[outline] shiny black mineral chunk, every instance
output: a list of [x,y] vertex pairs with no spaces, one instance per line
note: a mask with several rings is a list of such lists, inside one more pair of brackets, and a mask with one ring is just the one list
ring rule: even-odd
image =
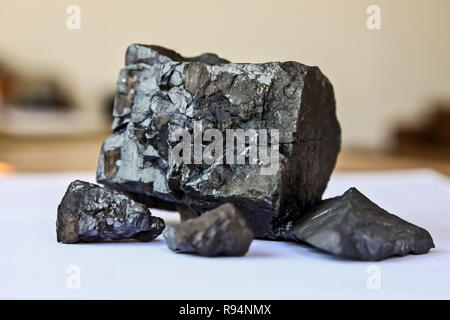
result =
[[[131,45],[126,52],[126,67],[119,72],[113,115],[112,133],[103,144],[98,164],[97,181],[110,187],[128,194],[150,206],[173,208],[182,208],[183,218],[196,216],[227,202],[233,203],[245,216],[258,238],[277,238],[285,225],[298,218],[305,209],[320,200],[334,166],[340,147],[340,129],[336,116],[333,86],[317,67],[310,67],[297,62],[273,62],[258,64],[231,63],[211,53],[192,58],[185,58],[173,51],[157,46]],[[202,161],[195,163],[195,152],[205,152],[215,139],[201,134],[207,129],[217,129],[223,138],[224,154],[216,153],[213,162]],[[192,163],[175,161],[173,153],[180,141],[174,135],[181,130],[187,130],[193,137],[189,144],[192,152],[180,152]],[[248,148],[238,153],[238,146],[231,150],[224,147],[230,140],[226,139],[228,131],[235,132],[240,129],[247,135]],[[251,150],[259,152],[257,161],[250,163]],[[262,161],[265,144],[271,161]],[[240,156],[245,156],[245,164],[237,163]],[[252,131],[259,134],[253,140]],[[278,143],[275,133],[278,129]],[[267,138],[262,139],[265,131]]]
[[287,235],[287,239],[305,242],[315,247],[336,255],[352,259],[377,261],[393,256],[403,256],[409,253],[420,254],[427,253],[434,245],[431,235],[424,229],[399,218],[376,205],[356,189],[352,187],[341,196],[323,201],[309,210]]
[[200,216],[186,221],[174,226],[169,226],[164,233],[164,237],[169,248],[175,252],[196,253],[203,256],[216,256],[220,255],[231,256],[241,256],[246,254],[253,239],[254,235],[246,220],[234,205],[229,203],[221,205],[217,208],[207,212]]
[[163,231],[165,226],[164,221],[160,218],[152,216],[147,206],[134,201],[126,195],[119,192],[90,183],[77,180],[70,184],[58,208],[56,225],[57,231],[57,242],[70,243],[112,240],[135,239],[139,241],[150,241],[156,238]]

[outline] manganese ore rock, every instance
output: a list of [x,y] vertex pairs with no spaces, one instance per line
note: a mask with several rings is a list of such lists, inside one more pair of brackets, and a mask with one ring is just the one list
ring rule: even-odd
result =
[[245,219],[234,205],[228,203],[222,205],[217,208],[207,212],[198,217],[190,219],[177,225],[169,226],[164,233],[164,237],[169,248],[176,252],[196,253],[203,256],[216,256],[220,255],[231,256],[241,256],[246,254],[253,239],[254,235],[252,230]]
[[151,241],[161,234],[165,227],[164,221],[160,218],[152,216],[147,206],[136,202],[124,194],[116,191],[83,181],[76,180],[70,184],[58,208],[56,225],[57,229],[57,242],[70,243],[112,240],[135,239],[139,241]]
[[[310,67],[297,62],[274,62],[258,64],[231,63],[211,53],[192,58],[186,58],[173,51],[154,45],[131,45],[126,52],[126,65],[119,75],[114,106],[112,132],[102,146],[97,172],[97,182],[128,194],[137,200],[152,206],[171,208],[180,207],[192,217],[228,202],[233,203],[245,216],[258,238],[277,238],[287,225],[298,218],[305,209],[320,200],[334,166],[340,147],[341,134],[335,111],[335,100],[332,85],[317,67]],[[181,142],[176,133],[185,130],[192,136],[185,141],[189,146],[189,152],[184,149],[178,154],[193,161],[177,161],[173,152]],[[247,148],[228,148],[229,141],[234,147],[234,135],[226,136],[230,132],[234,134],[241,129],[246,135]],[[207,128],[222,135],[223,140],[207,135]],[[211,145],[219,146],[223,144],[223,151],[208,149]],[[255,161],[251,161],[254,150],[258,153]]]
[[315,247],[336,255],[359,260],[381,260],[393,256],[403,256],[409,253],[420,254],[427,253],[430,249],[435,247],[431,235],[424,229],[399,218],[376,205],[356,189],[352,188],[339,197],[325,200],[310,209],[287,234],[287,239],[305,242]]

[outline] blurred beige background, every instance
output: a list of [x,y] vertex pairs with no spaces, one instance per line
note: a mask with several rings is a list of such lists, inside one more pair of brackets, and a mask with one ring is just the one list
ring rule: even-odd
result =
[[[72,90],[77,104],[80,108],[94,112],[98,111],[105,95],[113,90],[118,72],[122,68],[126,46],[135,42],[164,45],[190,57],[210,50],[234,62],[263,62],[277,60],[294,60],[310,65],[318,65],[333,83],[337,100],[338,117],[343,127],[343,146],[379,150],[390,146],[394,129],[398,124],[419,122],[427,114],[430,104],[437,99],[450,101],[450,1],[446,0],[322,0],[308,1],[226,0],[159,1],[77,0],[48,0],[32,1],[2,1],[0,13],[0,56],[16,69],[29,73],[53,73]],[[73,3],[81,8],[81,30],[70,30],[66,27],[67,7]],[[381,30],[370,30],[366,27],[367,7],[373,3],[381,8]]]

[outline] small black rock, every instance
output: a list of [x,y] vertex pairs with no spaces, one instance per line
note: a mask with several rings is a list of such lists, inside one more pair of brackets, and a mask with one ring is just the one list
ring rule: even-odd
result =
[[133,200],[124,194],[98,185],[76,180],[70,184],[58,208],[56,227],[57,227],[57,242],[70,243],[112,240],[135,239],[139,241],[151,241],[161,234],[165,227],[164,221],[160,218],[152,216],[147,206]]
[[167,245],[172,251],[179,252],[196,253],[203,256],[216,256],[220,255],[231,256],[241,256],[246,254],[254,236],[252,230],[243,216],[232,204],[227,203],[213,210],[207,212],[199,217],[190,219],[177,225],[168,227],[164,233]]
[[435,247],[431,235],[424,229],[405,221],[381,208],[367,198],[355,188],[351,188],[341,196],[323,201],[309,210],[293,227],[287,234],[288,240],[303,241],[315,247],[334,254],[352,259],[376,261],[392,256],[401,256],[411,253],[420,254],[427,253],[430,249]]

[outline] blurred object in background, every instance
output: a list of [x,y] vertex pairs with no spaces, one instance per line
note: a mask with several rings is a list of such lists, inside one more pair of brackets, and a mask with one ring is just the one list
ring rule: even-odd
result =
[[5,103],[11,99],[12,88],[13,88],[15,80],[15,77],[9,68],[0,60],[0,112],[4,107]]
[[40,110],[67,111],[73,109],[74,105],[73,101],[69,96],[68,90],[62,88],[61,84],[55,78],[43,78],[31,79],[24,78],[26,79],[20,79],[15,87],[13,87],[13,94],[9,101],[5,100],[5,104],[9,104],[13,107],[30,110]]
[[1,162],[0,163],[0,176],[5,175],[6,175],[13,172],[13,170],[12,166],[7,163]]
[[106,95],[103,100],[103,110],[102,110],[106,121],[110,124],[112,123],[113,119],[113,113],[115,96],[114,89],[111,93]]
[[109,93],[105,99],[104,111],[92,107],[84,108],[78,108],[72,95],[72,84],[60,80],[61,77],[45,73],[31,74],[15,70],[4,63],[0,63],[0,176],[10,174],[17,171],[72,171],[95,170],[101,144],[105,137],[112,121],[112,108],[114,95]]
[[35,139],[39,136],[45,137],[56,136],[78,136],[106,131],[107,127],[103,116],[96,112],[84,110],[74,110],[69,112],[51,111],[45,109],[37,110],[26,110],[19,108],[8,106],[8,110],[0,111],[0,136],[21,136],[30,139]]
[[74,105],[73,99],[71,98],[68,90],[63,88],[62,84],[56,78],[45,75],[33,76],[28,74],[22,75],[19,72],[11,70],[4,62],[0,61],[0,99],[1,109],[14,108],[38,110],[68,110],[73,109]]
[[105,118],[94,108],[77,108],[70,89],[71,83],[64,83],[59,77],[46,74],[32,74],[22,73],[9,67],[4,63],[0,63],[0,134],[4,135],[23,136],[75,135],[90,134],[105,130]]
[[393,152],[400,154],[419,157],[440,159],[445,160],[450,160],[450,101],[443,100],[434,102],[428,109],[432,111],[417,125],[409,125],[403,124],[395,131],[394,140]]
[[337,169],[342,171],[363,170],[380,170],[426,168],[433,168],[433,169],[450,176],[450,100],[436,100],[428,106],[424,106],[429,111],[426,116],[423,116],[414,124],[408,121],[401,123],[393,130],[392,137],[392,143],[390,147],[377,150],[373,150],[361,148],[344,148],[338,160]]

